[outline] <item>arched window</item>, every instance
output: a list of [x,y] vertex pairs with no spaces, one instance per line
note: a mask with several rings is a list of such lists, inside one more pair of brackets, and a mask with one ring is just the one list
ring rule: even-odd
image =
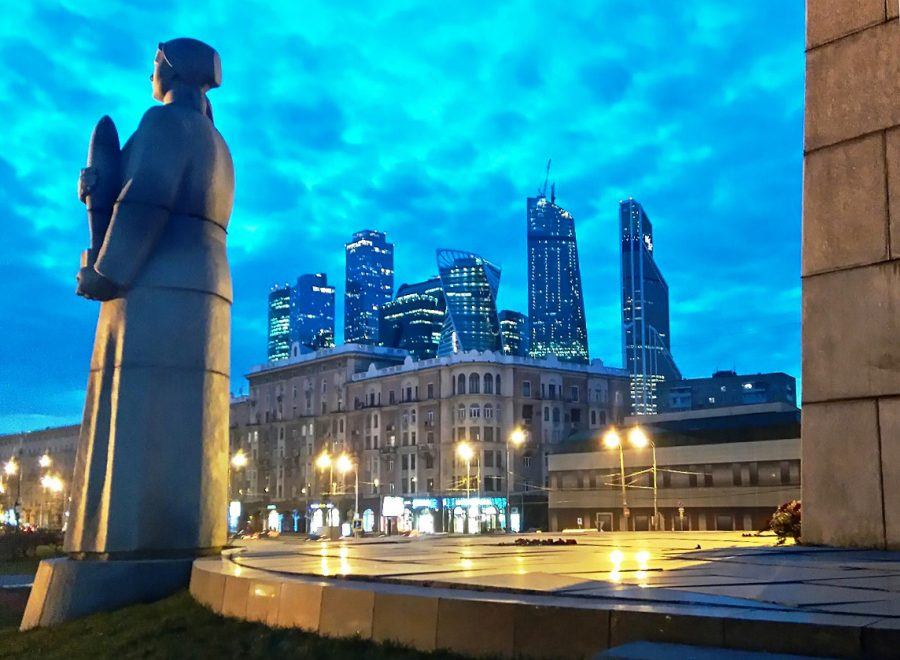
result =
[[501,377],[498,373],[495,377],[495,391],[497,395],[501,395],[502,394],[501,385]]
[[373,415],[373,428],[378,428],[379,421],[379,417],[377,413]]
[[456,394],[462,395],[466,393],[466,379],[464,374],[460,374],[457,378],[457,389]]
[[484,374],[483,381],[483,392],[486,394],[493,394],[494,389],[493,376],[490,374]]
[[409,423],[409,414],[405,412],[402,415],[402,428],[407,428]]
[[479,385],[480,381],[479,375],[476,373],[472,373],[469,377],[469,394],[478,394],[480,389]]
[[469,414],[470,418],[481,418],[481,408],[476,404],[472,404],[469,410]]
[[558,407],[554,407],[553,410],[553,422],[555,423],[559,423],[560,421],[560,410]]
[[489,403],[484,406],[484,415],[485,419],[493,419],[494,415],[494,410],[492,405]]
[[460,404],[457,409],[457,420],[461,422],[465,420],[466,413],[466,409],[464,404]]
[[595,410],[591,410],[591,424],[592,426],[596,425],[597,421],[596,412]]

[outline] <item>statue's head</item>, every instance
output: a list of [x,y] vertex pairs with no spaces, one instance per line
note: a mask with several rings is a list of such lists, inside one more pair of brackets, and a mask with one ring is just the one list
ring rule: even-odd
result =
[[189,38],[179,38],[160,43],[155,57],[154,72],[151,77],[154,99],[164,101],[168,93],[179,86],[191,88],[202,94],[211,89],[221,85],[221,62],[218,53],[210,46],[200,41]]

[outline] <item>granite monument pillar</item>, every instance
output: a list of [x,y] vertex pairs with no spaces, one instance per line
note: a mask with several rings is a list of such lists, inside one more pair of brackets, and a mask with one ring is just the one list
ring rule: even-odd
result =
[[210,46],[192,39],[176,39],[158,45],[152,78],[153,97],[162,104],[149,109],[120,153],[113,123],[106,117],[96,127],[78,192],[88,208],[92,239],[78,275],[78,295],[101,302],[90,369],[65,541],[66,558],[41,563],[22,626],[50,625],[95,611],[158,598],[188,585],[191,563],[196,556],[216,552],[226,543],[231,283],[226,251],[226,229],[232,208],[234,181],[231,154],[213,122],[207,92],[221,84],[220,56]]
[[803,281],[803,363],[802,464],[803,536],[804,542],[837,546],[900,549],[900,25],[898,0],[808,0],[802,271]]

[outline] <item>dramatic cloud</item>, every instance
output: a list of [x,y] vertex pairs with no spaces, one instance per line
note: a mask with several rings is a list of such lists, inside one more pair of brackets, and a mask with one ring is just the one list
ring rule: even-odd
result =
[[358,228],[381,228],[396,244],[397,285],[432,275],[436,247],[476,250],[502,266],[501,306],[527,311],[524,199],[541,185],[546,158],[551,157],[560,201],[576,218],[592,354],[615,366],[621,363],[617,207],[624,196],[641,200],[653,222],[659,261],[671,289],[673,352],[686,375],[707,375],[716,367],[752,371],[782,370],[799,376],[799,258],[804,9],[798,3],[644,2],[375,2],[335,3],[129,2],[68,0],[19,3],[6,8],[0,30],[0,50],[7,65],[0,72],[0,202],[5,214],[0,245],[0,322],[6,333],[0,348],[0,433],[78,420],[97,307],[73,296],[74,275],[88,236],[84,211],[74,192],[91,128],[102,114],[110,114],[125,138],[151,103],[148,79],[156,42],[176,36],[193,36],[211,42],[223,55],[224,85],[210,93],[218,126],[234,151],[238,188],[229,239],[235,286],[233,356],[234,390],[242,388],[247,368],[264,360],[266,297],[270,285],[324,270],[338,287],[338,337],[342,336],[343,243]]

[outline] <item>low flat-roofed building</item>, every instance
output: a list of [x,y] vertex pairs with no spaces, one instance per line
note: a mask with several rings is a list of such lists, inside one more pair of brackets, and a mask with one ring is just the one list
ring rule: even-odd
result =
[[601,440],[605,431],[573,436],[549,456],[549,523],[551,532],[569,528],[601,528],[605,530],[650,530],[654,512],[653,453],[651,446],[640,449],[630,446],[627,432],[637,424],[656,447],[657,508],[661,519],[660,530],[762,530],[778,505],[800,497],[800,410],[788,403],[768,403],[710,410],[628,417],[617,430],[622,440],[628,517],[624,514],[619,450],[605,448]]
[[785,402],[796,406],[796,380],[791,376],[783,372],[748,374],[738,374],[734,371],[716,371],[711,377],[669,380],[661,384],[658,389],[658,413],[723,408],[764,403]]

